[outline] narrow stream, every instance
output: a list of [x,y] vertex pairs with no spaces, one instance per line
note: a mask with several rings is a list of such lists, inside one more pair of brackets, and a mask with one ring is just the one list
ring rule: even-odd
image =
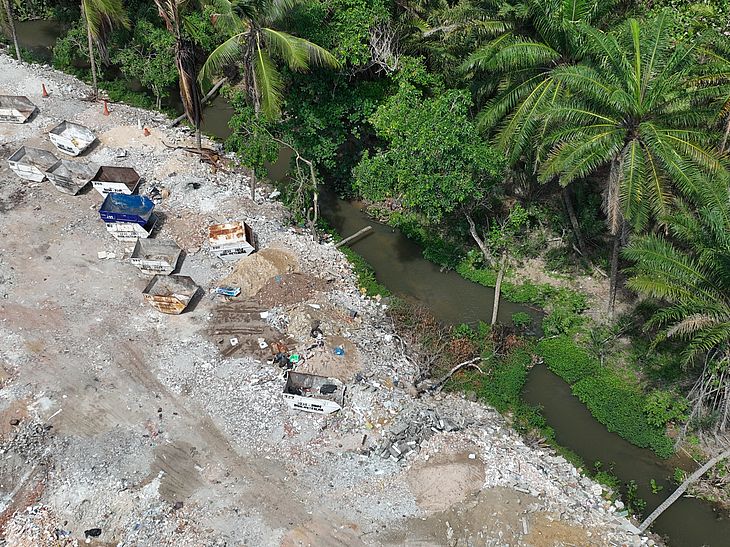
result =
[[29,21],[16,22],[16,33],[20,47],[28,50],[39,59],[49,63],[52,60],[53,48],[58,38],[64,34],[66,27],[63,23],[49,20],[35,20]]
[[[419,247],[396,230],[367,217],[359,203],[340,200],[330,194],[322,197],[322,214],[341,235],[347,236],[368,225],[373,226],[373,233],[350,246],[374,268],[378,280],[396,295],[416,301],[428,307],[437,318],[448,324],[468,323],[472,325],[490,318],[494,291],[466,280],[453,272],[441,272],[439,267],[423,258]],[[611,469],[623,484],[635,479],[638,486],[638,495],[647,502],[647,514],[672,492],[675,487],[669,480],[677,461],[661,461],[650,451],[635,447],[617,435],[609,432],[591,416],[586,407],[571,393],[568,385],[544,366],[536,366],[530,371],[524,391],[524,398],[528,403],[542,407],[547,422],[555,431],[558,442],[576,453],[590,466],[600,460],[603,469]],[[669,544],[678,547],[718,547],[730,545],[730,520],[714,511],[710,504],[691,498],[684,497],[678,501],[655,522],[653,531],[670,538]],[[21,47],[33,50],[39,57],[49,59],[53,44],[62,31],[62,25],[48,21],[30,21],[16,24]],[[230,133],[227,123],[233,108],[220,96],[205,110],[203,132],[224,140]],[[513,314],[522,311],[529,313],[537,329],[542,318],[542,311],[501,300],[499,315],[500,322],[509,324]],[[271,177],[279,180],[286,175],[289,159],[283,154],[271,170]],[[651,478],[663,489],[655,495],[650,486]]]

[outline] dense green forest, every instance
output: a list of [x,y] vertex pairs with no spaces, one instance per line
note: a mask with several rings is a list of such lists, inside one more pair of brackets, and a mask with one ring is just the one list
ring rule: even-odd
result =
[[[200,3],[171,0],[105,0],[4,2],[4,19],[53,18],[67,23],[67,31],[54,48],[53,65],[103,88],[112,99],[171,111],[180,100],[193,126],[201,124],[203,94],[225,76],[224,92],[235,109],[231,136],[224,144],[259,178],[285,142],[305,164],[299,183],[281,187],[297,218],[305,217],[315,191],[326,187],[340,195],[364,197],[372,213],[421,243],[426,257],[478,283],[494,286],[499,278],[504,298],[545,307],[544,340],[530,350],[563,377],[601,423],[637,444],[668,456],[675,437],[696,444],[706,433],[724,433],[730,424],[730,217],[728,158],[730,123],[730,4],[724,1],[644,0],[212,0]],[[522,354],[494,364],[498,382],[483,387],[485,397],[498,407],[515,407],[528,361]],[[590,295],[561,282],[589,278],[606,289]],[[462,327],[453,335],[485,349],[486,334]],[[543,281],[521,275],[527,262],[541,266]],[[515,317],[513,329],[524,328],[525,317]]]

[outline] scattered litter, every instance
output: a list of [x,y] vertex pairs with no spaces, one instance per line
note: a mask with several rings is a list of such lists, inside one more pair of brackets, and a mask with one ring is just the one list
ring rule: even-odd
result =
[[239,296],[241,292],[241,287],[221,286],[214,288],[214,292],[217,294],[226,296],[231,297],[235,297]]
[[235,346],[238,345],[239,341],[237,337],[234,337],[230,339],[230,342],[231,346]]
[[268,345],[265,340],[264,338],[260,337],[257,340],[259,348],[264,349],[268,347]]
[[345,353],[345,351],[343,347],[342,346],[338,346],[334,348],[334,354],[339,356],[343,356]]
[[341,410],[344,403],[345,386],[337,379],[308,374],[293,372],[289,372],[283,395],[285,401],[291,409],[323,414],[329,414]]
[[309,303],[308,306],[314,309],[318,309],[317,310],[321,308],[321,305],[313,303]]
[[260,314],[259,314],[261,319],[266,319],[270,316],[270,312],[268,311],[262,311],[264,312],[260,312]]

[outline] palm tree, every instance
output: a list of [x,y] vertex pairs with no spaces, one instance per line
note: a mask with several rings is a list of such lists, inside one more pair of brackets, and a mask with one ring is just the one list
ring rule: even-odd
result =
[[175,38],[175,51],[176,65],[179,76],[179,85],[181,100],[185,114],[191,124],[196,128],[196,144],[198,149],[202,149],[200,126],[202,119],[202,105],[200,92],[196,79],[196,70],[194,45],[184,33],[182,28],[183,20],[179,9],[185,5],[186,0],[155,0],[160,16],[165,23],[168,30]]
[[294,71],[307,71],[310,65],[339,67],[337,59],[326,50],[309,41],[276,29],[277,24],[297,2],[292,0],[211,0],[210,4],[216,12],[213,17],[216,27],[229,37],[209,55],[200,73],[201,82],[209,79],[227,66],[240,66],[242,73],[242,89],[257,115],[261,113],[270,118],[275,118],[280,115],[283,96],[283,79],[273,59],[280,58]]
[[[553,71],[561,67],[575,64],[583,58],[582,37],[579,25],[600,21],[617,2],[610,0],[599,3],[587,0],[517,0],[511,7],[503,23],[504,31],[491,41],[475,50],[462,65],[462,70],[472,79],[478,96],[489,97],[478,116],[480,126],[493,134],[495,144],[504,152],[515,176],[534,182],[541,157],[536,153],[540,150],[535,144],[541,141],[545,133],[545,119],[542,114],[554,105],[562,93],[562,84],[553,77]],[[569,188],[564,185],[563,198],[580,252],[586,256],[587,250],[573,206]],[[493,23],[489,28],[499,30]]]
[[3,10],[0,14],[0,25],[4,28],[8,30],[13,40],[17,60],[20,61],[22,60],[15,27],[15,19],[11,0],[3,0]]
[[715,427],[720,431],[726,430],[730,416],[730,204],[726,185],[718,187],[716,196],[704,196],[698,211],[693,213],[686,204],[679,204],[676,213],[666,219],[671,238],[654,235],[647,235],[634,239],[624,252],[624,256],[636,264],[628,270],[630,274],[627,285],[640,294],[666,302],[667,306],[656,313],[647,324],[648,328],[660,327],[657,342],[669,339],[681,341],[685,346],[683,357],[687,366],[699,361],[704,361],[703,369],[689,396],[692,403],[691,419],[701,420],[709,416],[718,418]]
[[129,28],[129,21],[121,0],[81,0],[81,11],[86,25],[90,65],[92,77],[93,96],[96,100],[98,96],[97,69],[94,48],[96,46],[102,60],[107,60],[106,41],[111,30],[117,25]]
[[558,67],[551,72],[551,79],[564,90],[544,115],[547,132],[544,143],[549,152],[541,167],[540,176],[544,182],[558,176],[563,186],[597,173],[608,171],[604,205],[613,242],[608,309],[612,317],[616,297],[619,251],[629,228],[640,231],[646,228],[652,218],[661,218],[667,215],[673,189],[691,197],[702,193],[709,177],[724,176],[726,172],[714,145],[716,134],[698,128],[707,125],[713,114],[711,109],[695,102],[689,77],[702,69],[694,57],[698,43],[672,46],[668,16],[664,14],[649,23],[630,19],[613,35],[587,27],[584,34],[588,59],[580,64]]

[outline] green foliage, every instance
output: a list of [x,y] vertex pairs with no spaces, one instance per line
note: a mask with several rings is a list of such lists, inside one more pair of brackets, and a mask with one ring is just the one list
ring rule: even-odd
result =
[[344,65],[355,67],[366,65],[370,60],[370,29],[374,28],[378,23],[390,19],[387,4],[384,0],[310,0],[299,5],[292,15],[292,24],[298,35],[303,36],[327,49]]
[[82,21],[76,21],[69,29],[65,36],[58,39],[53,49],[53,66],[56,68],[83,78],[88,77],[88,57],[89,53],[85,27]]
[[478,395],[499,411],[504,412],[521,404],[521,392],[527,377],[527,368],[532,360],[528,351],[518,350],[511,355],[506,361],[493,364],[488,370],[489,380],[481,383],[478,390]]
[[464,92],[453,90],[445,91],[434,98],[427,98],[410,82],[401,82],[399,91],[380,106],[371,120],[379,138],[388,143],[388,147],[372,155],[366,153],[354,170],[354,187],[366,197],[376,201],[395,196],[400,197],[406,207],[419,215],[425,225],[438,225],[466,207],[472,207],[487,198],[502,174],[503,160],[480,136],[468,115],[470,100]]
[[663,427],[670,422],[684,422],[687,418],[687,412],[689,405],[688,401],[684,398],[671,391],[659,390],[653,390],[646,398],[644,406],[647,422],[652,425],[658,427]]
[[265,164],[275,162],[278,157],[280,145],[272,137],[271,133],[274,123],[267,119],[257,116],[253,108],[247,105],[247,98],[241,93],[236,91],[229,97],[235,113],[228,122],[232,132],[225,142],[226,149],[235,152],[240,161],[247,167],[254,170],[257,177],[262,177],[266,175]]
[[544,339],[537,344],[536,351],[543,359],[546,366],[570,384],[573,392],[587,407],[593,416],[609,430],[618,434],[630,442],[638,446],[653,449],[660,457],[667,457],[673,453],[672,442],[664,433],[663,427],[649,421],[645,413],[646,397],[635,387],[628,385],[626,381],[608,368],[600,368],[597,361],[567,336]]
[[676,467],[675,467],[673,472],[672,479],[676,484],[680,484],[686,480],[687,474],[685,471],[680,468]]
[[547,367],[571,385],[582,379],[596,374],[599,369],[598,363],[582,348],[577,345],[570,337],[564,336],[542,339],[537,345],[536,350],[543,359]]
[[122,73],[130,79],[137,79],[144,86],[152,91],[156,98],[156,108],[160,108],[162,99],[166,94],[166,90],[177,81],[178,75],[175,63],[175,39],[172,34],[146,20],[141,20],[135,25],[132,38],[126,47],[116,52],[112,60],[118,64]]
[[635,388],[627,386],[627,382],[608,369],[602,369],[594,375],[585,377],[572,385],[573,392],[588,408],[593,416],[610,431],[618,434],[633,444],[643,448],[650,448],[661,457],[669,457],[673,452],[673,443],[665,434],[663,429],[649,423],[644,412],[644,395]]
[[658,13],[665,9],[670,9],[675,15],[675,24],[672,31],[677,38],[689,39],[702,34],[709,30],[713,30],[719,33],[730,31],[730,3],[726,0],[703,0],[699,1],[679,0],[640,0],[639,4],[651,13]]
[[200,71],[199,81],[203,83],[209,82],[232,67],[238,67],[242,73],[244,84],[240,87],[249,105],[253,107],[257,115],[262,114],[270,120],[278,119],[281,114],[285,85],[280,65],[286,64],[293,71],[306,72],[313,66],[338,68],[340,63],[329,51],[310,41],[293,35],[281,29],[282,22],[294,4],[270,1],[248,2],[244,0],[207,0],[215,10],[215,27],[226,39],[209,54]]
[[638,486],[634,480],[630,480],[625,486],[626,490],[626,498],[627,506],[631,514],[641,515],[646,507],[646,501],[638,496]]
[[511,315],[513,316],[511,318],[514,326],[519,329],[524,329],[530,326],[532,322],[532,318],[528,313],[524,312],[518,312]]
[[653,494],[658,494],[665,488],[661,485],[657,485],[656,480],[652,478],[650,481],[650,487]]
[[[615,188],[610,194],[606,209],[611,232],[615,234],[624,220],[638,232],[648,227],[651,220],[664,217],[669,209],[671,194],[677,192],[693,197],[711,178],[728,176],[715,145],[719,136],[709,130],[716,112],[698,103],[700,97],[692,80],[701,74],[710,80],[719,78],[718,69],[711,63],[697,63],[700,40],[695,40],[690,44],[674,44],[669,29],[670,15],[663,13],[654,20],[640,22],[631,18],[610,34],[585,27],[583,34],[587,58],[575,66],[561,66],[552,70],[551,77],[563,89],[546,111],[547,136],[544,142],[549,152],[540,169],[540,179],[547,182],[559,176],[561,186],[589,176],[606,167],[610,168]],[[717,90],[708,89],[707,94],[722,94]],[[698,128],[688,132],[687,127]]]
[[461,254],[460,249],[451,239],[447,241],[419,222],[418,217],[413,214],[398,212],[389,215],[388,222],[391,226],[399,229],[405,236],[417,242],[423,251],[423,256],[428,260],[442,266],[455,267],[461,259]]

